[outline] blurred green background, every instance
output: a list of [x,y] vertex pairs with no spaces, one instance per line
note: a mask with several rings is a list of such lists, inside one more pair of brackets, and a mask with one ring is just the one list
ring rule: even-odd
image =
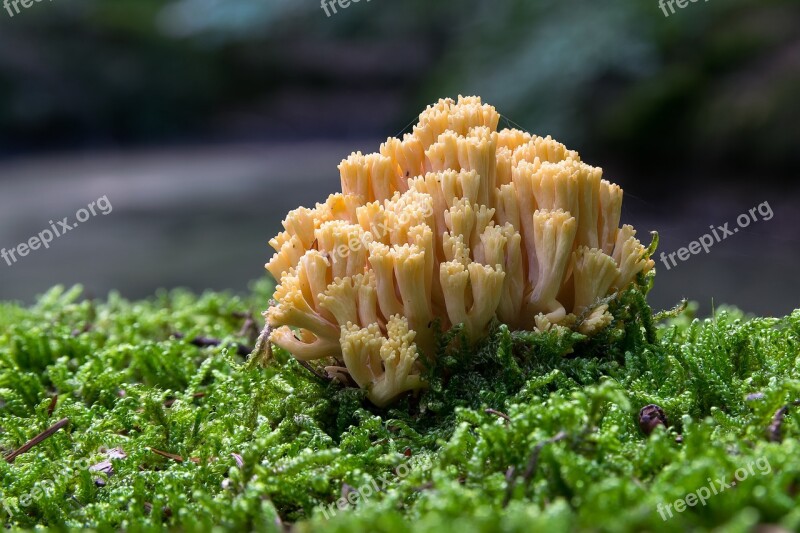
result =
[[711,303],[731,303],[760,314],[779,314],[800,306],[800,289],[794,278],[800,258],[797,171],[800,154],[800,2],[785,0],[701,0],[665,17],[657,1],[521,0],[403,1],[363,0],[328,16],[318,2],[309,0],[56,0],[37,3],[13,16],[0,10],[0,247],[11,248],[104,194],[115,208],[11,266],[0,261],[0,298],[28,300],[54,283],[82,282],[98,297],[113,288],[135,298],[172,286],[240,290],[260,275],[270,252],[266,244],[288,209],[317,202],[338,188],[337,163],[354,150],[375,151],[386,137],[400,133],[426,105],[444,96],[479,94],[501,112],[503,127],[510,124],[563,141],[625,189],[624,222],[661,233],[661,250],[669,253],[767,200],[776,214],[668,271],[660,265],[652,301],[658,307],[670,306],[683,296],[698,300],[707,312]]

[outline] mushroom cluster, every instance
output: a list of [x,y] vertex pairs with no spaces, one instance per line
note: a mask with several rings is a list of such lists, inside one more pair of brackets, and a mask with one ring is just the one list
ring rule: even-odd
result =
[[314,208],[293,209],[283,222],[284,231],[269,242],[276,252],[266,267],[279,282],[273,304],[266,314],[272,331],[270,340],[302,361],[323,360],[329,374],[354,381],[375,405],[386,406],[403,393],[424,387],[418,357],[436,357],[435,331],[462,325],[470,341],[482,338],[494,318],[516,330],[546,329],[559,324],[572,325],[589,336],[611,323],[607,297],[624,289],[655,266],[631,225],[619,226],[623,193],[620,187],[602,179],[602,170],[583,163],[578,154],[549,137],[542,138],[514,129],[497,130],[500,114],[477,97],[459,97],[458,101],[443,99],[423,112],[411,134],[387,140],[375,154],[354,153],[339,165],[342,190]]

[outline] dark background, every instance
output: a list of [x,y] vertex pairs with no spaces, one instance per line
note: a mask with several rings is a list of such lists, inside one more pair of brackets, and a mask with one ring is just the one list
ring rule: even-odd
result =
[[114,289],[131,298],[146,296],[161,287],[246,290],[248,282],[259,277],[271,252],[267,245],[288,209],[320,201],[339,187],[336,165],[353,150],[376,151],[381,141],[402,131],[426,105],[444,96],[479,94],[505,116],[500,125],[514,124],[539,135],[553,134],[626,189],[623,222],[634,224],[645,241],[651,229],[661,233],[661,251],[672,252],[748,210],[767,200],[776,214],[668,271],[660,264],[651,302],[662,309],[685,297],[699,301],[704,312],[725,302],[759,314],[781,314],[800,306],[797,168],[800,158],[800,5],[797,1],[700,0],[665,17],[656,0],[465,0],[433,3],[429,0],[362,0],[328,18],[316,0],[46,0],[11,16],[0,10],[0,247],[11,248],[105,194],[113,206],[112,214],[96,217],[10,267],[0,261],[0,298],[28,301],[54,284],[82,283],[96,297]]

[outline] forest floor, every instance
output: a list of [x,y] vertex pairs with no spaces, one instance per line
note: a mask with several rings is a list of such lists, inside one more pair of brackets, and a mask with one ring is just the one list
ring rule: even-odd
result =
[[169,527],[189,531],[227,530],[422,531],[713,530],[752,531],[755,526],[780,525],[791,531],[800,528],[800,429],[795,404],[800,395],[800,310],[785,318],[746,318],[734,309],[720,308],[712,319],[693,319],[693,307],[674,318],[653,317],[640,294],[632,293],[609,330],[591,341],[566,331],[531,334],[496,327],[488,342],[445,352],[437,370],[449,380],[431,380],[431,389],[384,412],[367,405],[360,390],[343,388],[316,375],[279,351],[265,368],[246,359],[261,325],[257,312],[272,294],[267,281],[255,284],[247,299],[220,293],[161,292],[143,301],[128,301],[115,294],[104,300],[84,299],[80,288],[51,290],[31,306],[0,304],[0,451],[7,459],[0,462],[0,523],[21,530],[38,526],[140,531]]

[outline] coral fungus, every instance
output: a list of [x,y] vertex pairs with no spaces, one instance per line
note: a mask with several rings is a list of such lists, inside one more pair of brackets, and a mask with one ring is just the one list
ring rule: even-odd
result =
[[619,227],[622,201],[621,187],[602,179],[602,170],[583,163],[578,154],[554,140],[511,129],[497,130],[500,114],[474,96],[457,100],[444,99],[426,109],[411,134],[387,140],[376,154],[353,154],[339,165],[342,190],[314,208],[298,208],[287,215],[282,232],[269,242],[276,252],[266,267],[279,282],[274,304],[267,313],[272,342],[302,361],[323,360],[333,375],[348,375],[376,405],[386,406],[404,392],[424,387],[418,357],[436,357],[435,327],[445,330],[460,324],[472,342],[486,335],[493,318],[517,330],[541,329],[556,324],[573,325],[588,336],[612,322],[606,298],[626,288],[654,265],[631,225]]

